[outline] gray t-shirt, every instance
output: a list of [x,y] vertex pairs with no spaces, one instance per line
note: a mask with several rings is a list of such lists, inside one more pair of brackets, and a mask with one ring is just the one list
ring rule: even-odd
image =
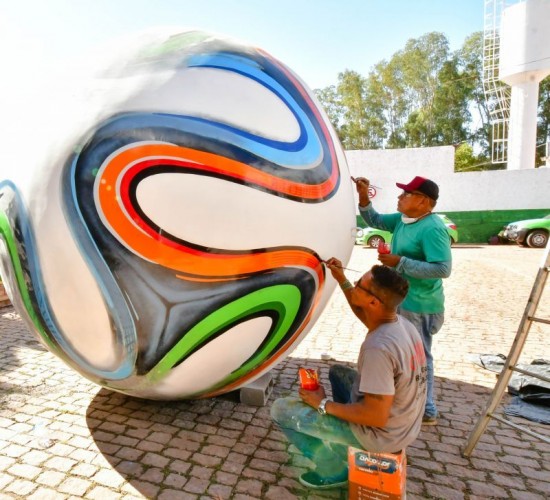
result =
[[360,401],[365,393],[394,396],[389,418],[387,424],[383,428],[369,427],[357,424],[351,424],[351,428],[358,440],[365,446],[365,450],[376,452],[399,452],[415,440],[420,430],[426,399],[426,359],[421,338],[415,327],[405,318],[398,316],[398,321],[391,323],[385,323],[367,335],[361,347],[358,360],[358,377],[351,390],[351,402]]

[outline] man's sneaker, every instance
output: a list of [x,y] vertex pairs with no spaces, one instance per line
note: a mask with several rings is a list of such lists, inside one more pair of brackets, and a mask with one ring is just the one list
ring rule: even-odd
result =
[[347,474],[348,476],[347,470],[335,476],[329,477],[323,477],[314,471],[309,471],[302,474],[299,478],[299,482],[303,485],[311,489],[328,489],[344,487],[348,483]]
[[432,416],[424,415],[422,419],[422,425],[437,425],[438,421],[438,418],[436,414],[436,416]]

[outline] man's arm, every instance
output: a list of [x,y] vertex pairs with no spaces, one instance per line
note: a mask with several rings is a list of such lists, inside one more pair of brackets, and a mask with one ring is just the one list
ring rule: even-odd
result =
[[394,231],[397,224],[401,218],[401,213],[389,214],[380,214],[376,211],[371,203],[364,207],[358,206],[360,215],[368,226],[392,232]]
[[355,424],[364,425],[370,427],[384,427],[389,419],[391,407],[393,403],[394,395],[389,395],[365,394],[363,400],[359,402],[351,404],[343,404],[330,401],[325,405],[326,413]]
[[359,199],[359,213],[368,226],[393,232],[397,223],[400,218],[400,214],[393,214],[383,215],[376,212],[371,203],[369,195],[369,188],[370,182],[365,177],[353,178],[352,179],[355,184]]
[[423,260],[417,260],[407,257],[401,256],[398,263],[394,264],[397,271],[418,279],[449,278],[452,268],[452,259],[450,239],[445,227],[438,227],[426,233],[422,241],[423,252],[425,256]]
[[399,262],[395,268],[397,272],[407,274],[407,275],[418,279],[441,278],[446,278],[450,276],[452,268],[452,261],[436,262],[427,262],[415,260],[410,258],[401,256]]
[[[394,398],[395,386],[394,373],[390,356],[382,350],[369,348],[364,351],[362,358],[362,363],[359,367],[361,379],[359,390],[363,396],[361,400],[354,403],[345,404],[328,401],[325,406],[326,413],[355,424],[373,427],[384,427],[388,422]],[[324,388],[320,387],[317,391],[307,391],[300,388],[300,396],[304,402],[317,409],[321,401],[325,396]],[[387,394],[374,394],[379,391]]]
[[[361,402],[346,404],[339,403],[332,401],[327,402],[325,407],[326,413],[351,423],[373,427],[384,427],[389,419],[391,407],[393,403],[394,395],[388,395],[368,394],[367,392]],[[318,408],[320,403],[325,395],[324,388],[316,391],[311,391],[300,389],[299,394],[303,401],[314,408]]]
[[352,305],[351,299],[353,292],[353,286],[346,277],[344,273],[342,264],[340,260],[333,257],[325,261],[325,264],[331,272],[332,275],[339,285],[346,298],[351,309],[358,319],[366,326],[366,317],[364,311],[359,307]]

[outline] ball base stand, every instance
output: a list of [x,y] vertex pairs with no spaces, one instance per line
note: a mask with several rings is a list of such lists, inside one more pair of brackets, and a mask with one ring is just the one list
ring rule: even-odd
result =
[[252,406],[259,406],[257,407],[265,406],[268,399],[273,389],[274,383],[273,378],[270,372],[268,372],[244,387],[240,388],[240,403]]

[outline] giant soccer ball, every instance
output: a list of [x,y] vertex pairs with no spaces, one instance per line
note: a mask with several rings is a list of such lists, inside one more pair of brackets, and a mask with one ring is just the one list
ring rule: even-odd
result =
[[355,220],[352,187],[341,145],[312,92],[289,68],[260,49],[202,32],[188,31],[177,33],[150,33],[136,38],[122,54],[110,54],[90,79],[64,82],[71,92],[57,92],[45,105],[40,130],[10,162],[14,174],[0,182],[0,272],[17,311],[50,350],[85,377],[105,387],[134,396],[158,399],[188,399],[212,396],[242,387],[273,367],[295,348],[318,318],[334,289],[334,280],[328,279],[321,260],[336,256],[346,263],[353,249]]

